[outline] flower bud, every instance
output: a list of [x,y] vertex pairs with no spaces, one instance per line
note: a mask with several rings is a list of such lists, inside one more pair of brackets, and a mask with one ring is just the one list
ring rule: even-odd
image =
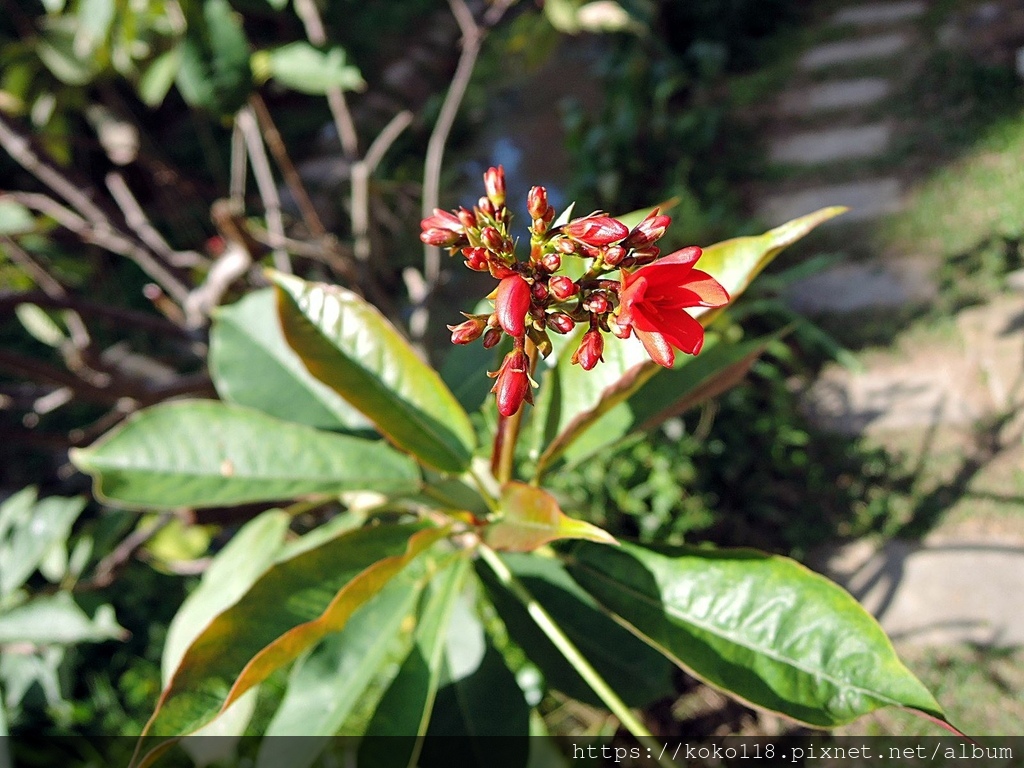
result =
[[563,227],[563,232],[570,237],[582,243],[593,246],[604,246],[623,239],[629,234],[629,229],[616,219],[606,216],[591,216],[571,221]]
[[465,241],[465,229],[458,217],[450,212],[434,209],[433,215],[425,218],[421,221],[421,232],[420,237],[421,241],[429,245],[440,247],[452,247]]
[[487,197],[496,208],[504,207],[506,194],[504,173],[503,166],[500,165],[496,167],[491,167],[484,173],[484,183]]
[[490,349],[497,345],[501,339],[502,335],[502,331],[497,328],[488,328],[486,332],[483,335],[483,345],[485,349]]
[[575,326],[575,321],[567,314],[560,312],[547,314],[547,327],[556,332],[562,334],[570,332]]
[[525,317],[531,306],[531,290],[527,281],[516,273],[502,279],[498,286],[495,302],[495,311],[499,324],[506,333],[515,338],[521,338],[525,331]]
[[584,309],[598,315],[606,313],[610,309],[610,304],[606,296],[602,293],[592,293],[587,298],[583,305]]
[[465,207],[460,207],[457,212],[458,219],[466,229],[475,228],[477,224],[476,214]]
[[480,212],[492,218],[496,215],[496,208],[487,197],[482,197],[478,199],[477,207]]
[[561,265],[561,256],[557,253],[545,253],[540,260],[540,265],[545,272],[552,273],[557,272]]
[[488,226],[483,229],[481,233],[481,241],[486,248],[492,251],[502,253],[505,243],[503,238],[496,228]]
[[465,241],[463,237],[460,233],[451,230],[438,228],[430,228],[422,231],[420,235],[421,241],[429,245],[440,247],[451,247]]
[[592,370],[602,358],[604,344],[602,335],[599,331],[592,329],[585,334],[579,346],[571,358],[571,364],[580,364],[584,370]]
[[567,255],[575,253],[576,247],[572,241],[566,238],[560,238],[555,243],[555,248],[560,252]]
[[486,323],[485,319],[478,316],[470,316],[466,321],[458,325],[447,325],[448,329],[452,331],[451,341],[455,344],[465,344],[470,343],[480,337],[486,327]]
[[642,248],[653,243],[662,237],[671,221],[670,217],[663,215],[659,215],[659,209],[655,208],[652,212],[631,231],[623,244],[626,248]]
[[564,301],[576,294],[578,291],[578,287],[576,283],[568,277],[563,275],[555,275],[549,279],[548,287],[551,294],[557,301]]
[[462,253],[466,260],[466,266],[475,271],[488,271],[488,253],[486,249],[481,247],[467,247],[462,249]]
[[549,294],[549,290],[546,284],[538,280],[531,285],[531,294],[534,299],[541,302],[546,300]]
[[618,266],[623,259],[627,250],[620,245],[613,245],[608,247],[605,251],[603,259],[604,264],[611,267]]
[[548,209],[548,200],[546,190],[543,186],[533,186],[528,194],[527,203],[527,209],[531,218],[535,220],[540,219],[542,221]]
[[516,349],[506,355],[497,374],[495,383],[491,391],[496,394],[497,407],[500,414],[505,417],[510,417],[518,411],[524,400],[532,401],[532,394],[530,390],[529,365],[529,358],[522,349]]

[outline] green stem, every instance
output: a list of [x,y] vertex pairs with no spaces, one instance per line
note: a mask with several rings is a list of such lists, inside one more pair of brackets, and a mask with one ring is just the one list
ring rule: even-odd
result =
[[479,550],[482,557],[503,585],[522,603],[533,620],[604,703],[641,745],[649,749],[651,756],[658,755],[657,762],[664,768],[678,768],[670,759],[662,754],[662,746],[586,659],[553,619],[508,568],[495,551],[480,543]]

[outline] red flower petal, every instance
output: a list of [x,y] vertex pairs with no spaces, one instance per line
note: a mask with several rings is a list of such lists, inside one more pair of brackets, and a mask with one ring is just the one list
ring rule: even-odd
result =
[[664,336],[656,332],[639,330],[641,329],[634,327],[634,332],[643,345],[648,354],[654,362],[667,368],[671,368],[674,363],[674,352],[671,346]]

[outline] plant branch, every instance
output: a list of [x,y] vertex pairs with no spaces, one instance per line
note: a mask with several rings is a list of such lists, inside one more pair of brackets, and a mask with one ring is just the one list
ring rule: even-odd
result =
[[189,334],[180,326],[158,316],[105,304],[94,303],[68,294],[57,297],[38,291],[11,293],[0,291],[0,314],[8,312],[20,304],[34,304],[44,308],[72,310],[80,314],[95,316],[113,324],[142,328],[159,333],[175,333],[187,338]]
[[175,267],[194,267],[203,261],[202,257],[194,251],[175,251],[152,224],[134,196],[121,174],[114,172],[106,174],[105,180],[108,190],[124,216],[127,224],[150,250]]
[[481,543],[478,548],[482,558],[488,565],[505,588],[521,602],[533,620],[604,703],[641,745],[649,749],[652,755],[659,754],[658,763],[665,768],[676,768],[675,764],[663,755],[660,744],[588,661],[549,614],[536,600],[510,570],[494,550]]
[[364,158],[354,163],[351,170],[351,214],[354,243],[354,254],[357,261],[365,262],[369,260],[371,249],[369,237],[369,179],[387,151],[401,133],[412,122],[412,113],[406,110],[395,115],[373,141]]
[[282,272],[289,273],[293,272],[287,252],[283,249],[284,229],[280,199],[259,128],[251,108],[247,107],[239,111],[236,117],[236,122],[243,134],[259,192],[265,210],[268,229],[273,239],[273,256],[275,267]]

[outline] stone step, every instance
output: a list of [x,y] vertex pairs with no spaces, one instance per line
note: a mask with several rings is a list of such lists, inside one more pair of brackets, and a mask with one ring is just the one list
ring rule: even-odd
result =
[[899,211],[902,201],[902,186],[896,178],[887,177],[876,179],[816,187],[791,193],[771,196],[763,200],[757,207],[757,216],[769,226],[775,226],[826,206],[835,205],[844,205],[850,208],[848,212],[826,224],[844,223],[868,220]]
[[846,160],[869,158],[883,153],[889,146],[892,135],[892,127],[887,123],[876,123],[861,126],[826,129],[791,134],[774,141],[769,150],[769,161],[778,164],[814,165]]
[[781,97],[780,106],[782,110],[791,114],[806,115],[869,106],[886,98],[891,92],[891,86],[888,80],[883,78],[866,77],[830,81],[821,84],[785,94]]
[[805,70],[813,70],[831,66],[862,62],[877,59],[891,58],[907,48],[910,43],[909,35],[902,32],[894,32],[850,40],[846,40],[822,44],[807,51],[799,60],[799,67]]
[[832,18],[833,24],[840,25],[871,26],[896,23],[913,19],[923,15],[927,8],[927,4],[921,0],[906,0],[902,2],[882,3],[873,3],[847,7],[836,12]]
[[937,294],[937,287],[931,275],[934,265],[928,257],[904,257],[896,260],[861,262],[844,262],[791,283],[784,289],[782,296],[789,306],[803,314],[846,313],[872,309],[899,309],[933,300]]

